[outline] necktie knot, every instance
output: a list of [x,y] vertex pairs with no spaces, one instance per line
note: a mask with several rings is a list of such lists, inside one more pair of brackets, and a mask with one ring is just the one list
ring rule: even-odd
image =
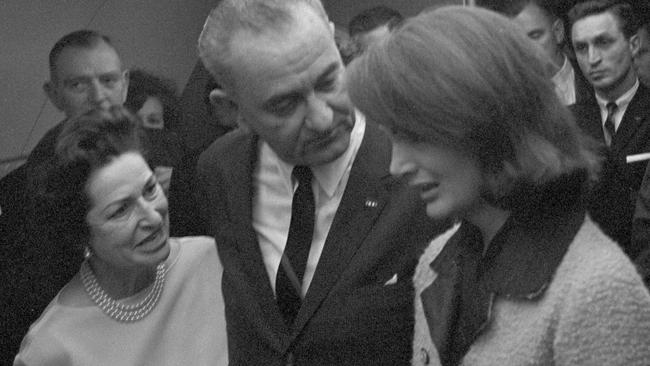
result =
[[606,106],[608,116],[612,116],[616,112],[617,108],[617,104],[614,102],[608,102]]
[[292,172],[292,174],[298,181],[300,186],[301,185],[307,185],[311,183],[312,177],[313,175],[311,170],[308,166],[304,166],[300,165],[301,166],[295,166]]
[[607,131],[609,135],[610,141],[607,145],[611,144],[611,140],[615,137],[616,131],[614,119],[614,115],[617,109],[617,104],[613,102],[610,102],[606,104],[607,114],[604,126]]

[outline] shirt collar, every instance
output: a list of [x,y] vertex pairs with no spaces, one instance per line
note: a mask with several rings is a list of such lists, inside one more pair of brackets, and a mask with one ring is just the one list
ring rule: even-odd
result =
[[[616,104],[619,111],[624,110],[631,101],[639,87],[639,80],[637,79],[635,83],[632,88],[631,88],[617,99],[614,101]],[[599,106],[601,110],[607,110],[606,105],[611,101],[606,99],[600,95],[596,91],[595,95]]]
[[564,85],[568,83],[573,81],[574,76],[573,72],[573,68],[567,57],[565,55],[563,66],[553,75],[552,80],[555,85]]
[[[330,199],[335,193],[338,186],[345,175],[350,169],[363,139],[366,125],[365,116],[359,112],[355,110],[355,124],[350,134],[350,142],[346,152],[333,161],[323,165],[312,167],[312,172],[317,183]],[[265,163],[276,167],[277,170],[289,187],[293,188],[292,177],[292,171],[295,165],[284,162],[266,142],[261,141],[260,150],[260,157]]]

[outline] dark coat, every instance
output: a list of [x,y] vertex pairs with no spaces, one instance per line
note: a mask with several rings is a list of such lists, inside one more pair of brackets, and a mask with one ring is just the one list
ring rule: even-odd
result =
[[627,109],[610,147],[605,147],[600,112],[595,97],[583,103],[574,105],[570,107],[579,126],[589,135],[601,143],[601,154],[604,160],[599,180],[590,195],[588,207],[590,215],[606,234],[619,243],[628,256],[634,260],[643,249],[632,243],[631,238],[632,220],[637,197],[644,174],[647,163],[641,162],[628,164],[625,159],[629,155],[650,152],[650,90],[640,85]]

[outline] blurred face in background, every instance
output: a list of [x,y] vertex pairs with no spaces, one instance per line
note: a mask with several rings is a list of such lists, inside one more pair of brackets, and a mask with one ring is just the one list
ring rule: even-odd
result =
[[158,129],[164,129],[164,109],[163,105],[161,101],[158,97],[153,96],[149,96],[142,106],[137,112],[138,117],[140,118],[145,128]]
[[561,20],[554,17],[536,4],[531,2],[518,14],[512,20],[521,27],[528,38],[540,47],[548,57],[551,62],[559,69],[564,64],[564,54],[562,53],[561,46],[564,36],[564,27]]
[[51,102],[69,118],[80,115],[92,109],[107,109],[113,105],[122,105],[126,99],[128,87],[128,71],[122,69],[120,60],[114,48],[104,42],[100,42],[90,48],[76,47],[65,48],[59,55],[55,63],[54,75],[51,75],[51,80],[44,85],[44,89]]
[[388,25],[383,25],[378,27],[367,32],[357,34],[353,37],[353,41],[357,50],[357,52],[361,53],[365,51],[369,47],[389,35],[390,31]]

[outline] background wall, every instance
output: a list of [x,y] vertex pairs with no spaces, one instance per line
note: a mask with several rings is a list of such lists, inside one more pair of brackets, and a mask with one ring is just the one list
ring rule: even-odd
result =
[[[182,89],[196,60],[195,45],[206,16],[218,0],[0,0],[0,162],[28,154],[45,132],[61,120],[64,116],[50,104],[42,90],[42,83],[49,78],[47,57],[50,49],[59,38],[71,31],[84,28],[95,29],[109,36],[113,41],[126,67],[142,67],[172,79]],[[0,177],[10,168],[12,164],[0,165]]]

